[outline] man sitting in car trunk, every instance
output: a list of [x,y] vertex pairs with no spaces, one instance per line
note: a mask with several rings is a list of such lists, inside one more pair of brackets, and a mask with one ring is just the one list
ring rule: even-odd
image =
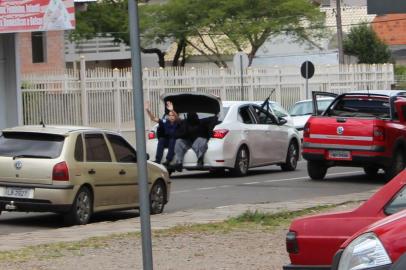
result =
[[188,112],[186,118],[181,122],[179,127],[176,132],[177,139],[175,145],[175,169],[178,171],[182,171],[183,163],[184,156],[188,149],[192,148],[195,153],[197,157],[197,167],[203,167],[204,163],[204,155],[208,148],[207,142],[210,137],[210,129],[208,123],[199,119],[197,114],[194,112]]

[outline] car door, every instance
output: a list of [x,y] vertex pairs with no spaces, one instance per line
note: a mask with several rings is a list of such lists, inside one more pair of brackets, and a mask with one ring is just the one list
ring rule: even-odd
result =
[[94,203],[95,207],[108,209],[112,205],[116,204],[117,202],[115,197],[121,192],[120,187],[116,185],[115,178],[115,174],[117,170],[112,162],[112,158],[103,133],[99,132],[90,132],[84,133],[85,155],[85,173],[87,178],[93,183],[95,188],[94,195]]
[[274,115],[258,106],[253,105],[252,109],[253,109],[255,114],[257,118],[257,128],[262,131],[263,136],[261,139],[262,148],[261,149],[261,160],[263,164],[267,164],[282,161],[285,159],[286,155],[288,140],[288,133],[287,126],[279,125],[278,118]]
[[125,139],[118,135],[114,134],[105,134],[110,144],[113,151],[114,157],[113,162],[115,165],[116,171],[112,172],[115,176],[114,181],[116,181],[116,184],[121,186],[122,194],[117,194],[120,198],[120,204],[133,205],[138,204],[138,173],[136,161],[136,151],[132,147]]
[[[253,113],[250,105],[244,105],[238,108],[237,120],[241,123],[241,139],[247,144],[249,148],[250,158],[250,165],[255,166],[261,163],[261,153],[259,152],[261,149],[261,142],[263,135],[262,131],[257,128],[257,122],[256,118]],[[235,149],[236,152],[239,149]]]
[[313,91],[312,94],[313,111],[313,115],[321,115],[321,113],[327,108],[323,108],[322,110],[317,107],[319,107],[317,99],[319,98],[317,97],[331,97],[335,98],[339,95],[338,94],[327,92]]

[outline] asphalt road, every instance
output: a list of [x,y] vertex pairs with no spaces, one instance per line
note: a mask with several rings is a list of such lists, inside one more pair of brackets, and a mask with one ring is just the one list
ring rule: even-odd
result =
[[[164,212],[171,212],[189,209],[203,209],[243,203],[281,202],[296,199],[306,199],[314,197],[333,195],[365,191],[378,188],[384,184],[383,180],[377,180],[368,179],[360,168],[330,168],[325,181],[313,181],[308,179],[305,162],[301,160],[296,171],[292,172],[282,172],[279,166],[264,167],[250,170],[248,177],[234,178],[228,175],[213,175],[207,172],[195,172],[175,173],[172,177],[172,189],[170,201],[166,207]],[[0,235],[18,232],[25,232],[55,228],[59,228],[64,226],[62,218],[56,214],[48,213],[39,214],[33,213],[18,213],[4,212],[0,217]],[[110,221],[138,216],[138,210],[98,214],[93,218],[92,222]]]

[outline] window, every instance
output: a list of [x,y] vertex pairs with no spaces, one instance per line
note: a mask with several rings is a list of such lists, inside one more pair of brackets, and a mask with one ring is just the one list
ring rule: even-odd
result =
[[74,157],[76,161],[78,161],[83,162],[84,158],[83,157],[83,144],[82,135],[78,135],[76,140],[75,147]]
[[284,117],[288,116],[288,112],[278,104],[276,103],[272,103],[270,104],[272,109],[277,117]]
[[111,157],[105,140],[102,134],[85,134],[86,155],[88,163],[89,162],[111,162]]
[[328,110],[327,115],[337,116],[369,117],[390,118],[390,108],[389,99],[386,97],[362,96],[345,96],[338,101],[335,105]]
[[249,107],[247,106],[239,109],[239,111],[238,120],[246,124],[254,124],[255,122],[251,115],[249,111]]
[[394,198],[385,208],[385,213],[390,215],[400,211],[406,209],[406,187],[404,187]]
[[110,142],[117,160],[119,162],[129,163],[132,162],[132,163],[136,162],[136,155],[135,151],[124,139],[119,136],[111,134],[107,134],[107,137]]
[[264,110],[259,107],[255,106],[253,106],[253,108],[258,118],[258,124],[275,124],[276,122],[276,120],[271,117],[271,115]]
[[32,62],[35,63],[42,63],[46,62],[46,32],[33,32],[31,33],[32,53]]
[[3,132],[3,136],[0,136],[0,156],[14,157],[17,156],[29,156],[43,158],[56,158],[60,156],[65,139],[64,136],[52,134],[47,134],[28,132]]

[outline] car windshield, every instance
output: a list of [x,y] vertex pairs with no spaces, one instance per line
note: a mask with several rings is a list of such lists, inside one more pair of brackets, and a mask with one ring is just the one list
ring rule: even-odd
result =
[[390,118],[390,108],[389,99],[386,97],[357,96],[356,96],[345,96],[334,105],[327,113],[327,115],[332,116],[360,117],[367,117]]
[[56,158],[60,156],[62,149],[64,141],[64,136],[51,134],[32,133],[24,132],[4,132],[0,138],[0,156],[14,157],[47,158]]
[[[312,101],[308,101],[304,102],[296,103],[291,109],[289,113],[292,116],[308,115],[313,113],[313,106]],[[333,99],[328,99],[326,100],[317,100],[318,108],[319,111],[323,111],[329,106]]]

